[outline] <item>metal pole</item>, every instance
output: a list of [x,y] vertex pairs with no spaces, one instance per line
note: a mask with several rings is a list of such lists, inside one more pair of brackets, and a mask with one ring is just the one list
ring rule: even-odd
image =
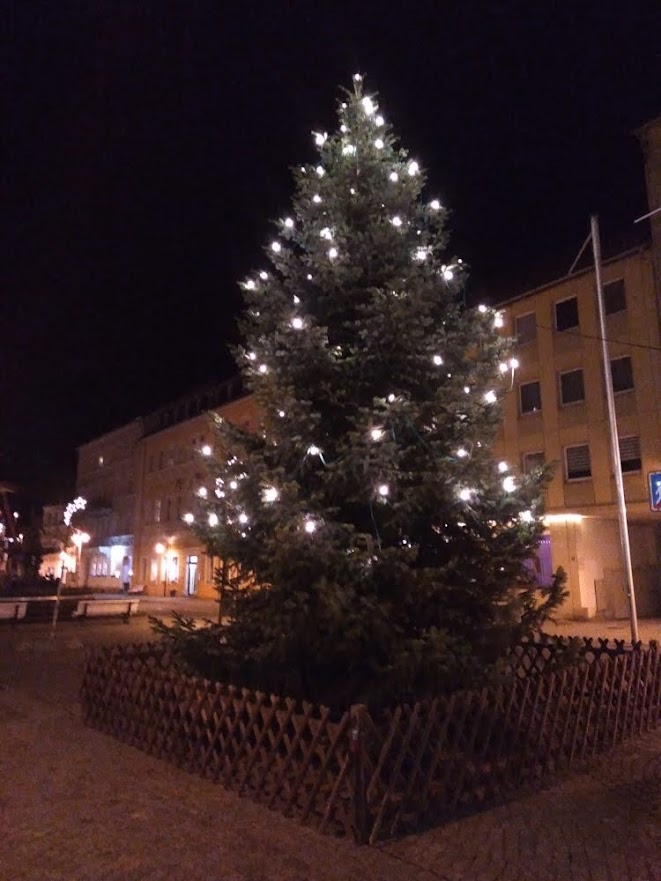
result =
[[613,387],[606,328],[601,271],[601,251],[598,219],[597,215],[591,215],[591,232],[595,269],[597,300],[602,348],[603,367],[605,379],[612,457],[617,496],[620,538],[627,580],[627,592],[630,614],[631,638],[633,643],[639,642],[639,638],[633,574],[624,488],[620,456]]

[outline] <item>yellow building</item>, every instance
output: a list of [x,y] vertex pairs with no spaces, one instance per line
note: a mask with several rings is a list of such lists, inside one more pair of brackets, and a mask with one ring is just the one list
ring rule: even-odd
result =
[[[548,536],[539,549],[542,579],[560,564],[568,572],[569,607],[564,610],[573,617],[626,616],[628,608],[619,533],[594,272],[592,268],[548,284],[503,304],[504,332],[516,339],[519,364],[507,402],[496,452],[525,471],[542,462],[556,462],[556,471],[547,493]],[[661,469],[661,346],[652,249],[640,248],[605,262],[603,269],[604,296],[620,451],[627,506],[638,611],[642,616],[661,613],[661,513],[651,511],[648,474]]]

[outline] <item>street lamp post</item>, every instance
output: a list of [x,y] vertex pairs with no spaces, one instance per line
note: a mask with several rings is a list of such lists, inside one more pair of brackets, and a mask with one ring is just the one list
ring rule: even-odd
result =
[[71,539],[76,548],[76,566],[77,584],[80,588],[80,578],[82,558],[82,546],[90,541],[90,535],[85,532],[80,532],[78,531],[73,534]]
[[155,546],[155,551],[161,558],[163,581],[163,597],[166,598],[167,582],[167,544],[158,541]]

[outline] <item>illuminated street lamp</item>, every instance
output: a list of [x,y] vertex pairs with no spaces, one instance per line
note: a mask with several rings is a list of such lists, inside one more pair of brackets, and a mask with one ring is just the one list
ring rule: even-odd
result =
[[[90,541],[90,537],[89,533],[76,531],[72,536],[71,540],[76,547],[76,572],[79,579],[80,577],[79,573],[81,566],[82,546]],[[80,586],[80,582],[78,581],[78,586]]]
[[155,552],[161,557],[161,562],[163,578],[163,597],[166,597],[167,567],[167,555],[168,545],[161,542],[157,542],[154,548]]

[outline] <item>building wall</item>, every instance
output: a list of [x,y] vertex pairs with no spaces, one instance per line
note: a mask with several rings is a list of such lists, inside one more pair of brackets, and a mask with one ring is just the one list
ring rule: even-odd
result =
[[[619,572],[621,584],[625,583],[619,536],[599,324],[596,301],[594,272],[589,270],[561,280],[504,304],[505,333],[515,338],[523,316],[535,314],[536,338],[517,347],[516,355],[520,364],[505,403],[503,424],[495,452],[523,469],[524,455],[539,452],[557,467],[546,494],[547,510],[557,520],[550,528],[553,563],[567,570],[571,613],[578,617],[622,610],[622,597],[616,598],[611,587]],[[623,280],[627,307],[606,317],[610,359],[630,357],[634,388],[615,394],[619,438],[639,438],[641,466],[623,475],[634,563],[640,570],[640,607],[661,612],[658,560],[655,537],[661,516],[650,511],[648,472],[661,469],[661,352],[652,255],[650,249],[641,249],[605,263],[603,273],[604,285]],[[589,446],[591,476],[575,479],[567,472],[567,448],[587,444]],[[561,374],[578,369],[583,371],[584,401],[562,404]],[[574,296],[577,300],[579,327],[557,331],[555,305]],[[541,392],[541,408],[535,412],[522,412],[521,385],[539,381]],[[567,514],[583,516],[579,522],[556,522]]]

